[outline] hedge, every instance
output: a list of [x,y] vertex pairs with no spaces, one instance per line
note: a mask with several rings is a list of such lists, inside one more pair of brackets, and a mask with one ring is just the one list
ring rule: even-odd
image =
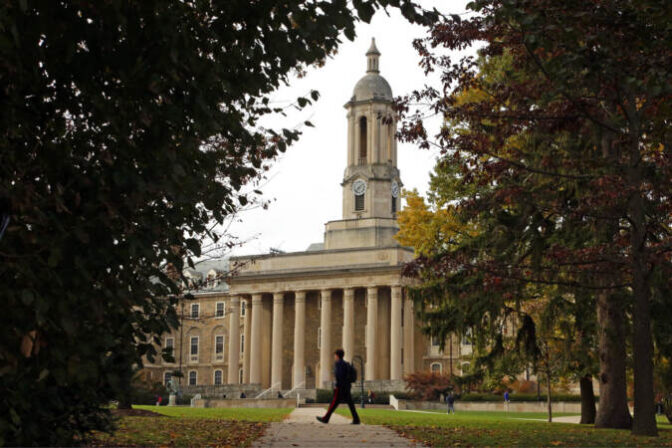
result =
[[[389,395],[393,395],[399,399],[411,399],[409,392],[381,392],[373,391],[375,395],[374,404],[389,405]],[[323,389],[317,389],[315,403],[327,403],[331,402],[333,395],[333,390]],[[360,390],[353,387],[352,394],[353,400],[356,404],[361,402],[361,394]],[[365,397],[369,392],[365,391]],[[366,403],[368,404],[368,399],[366,399]]]
[[[496,402],[503,401],[503,395],[499,394],[473,393],[467,393],[458,397],[459,400],[465,402]],[[542,393],[540,397],[535,393],[512,393],[508,395],[511,402],[527,402],[546,401],[546,395]],[[580,395],[574,394],[552,394],[552,401],[557,402],[580,402],[581,398]],[[597,395],[595,398],[596,402],[599,401]]]

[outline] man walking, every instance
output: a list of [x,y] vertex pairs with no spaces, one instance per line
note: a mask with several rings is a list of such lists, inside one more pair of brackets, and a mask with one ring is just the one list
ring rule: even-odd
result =
[[326,413],[323,417],[316,417],[316,419],[322,423],[328,423],[329,419],[336,408],[340,403],[347,403],[353,418],[352,424],[360,424],[360,420],[354,405],[351,394],[351,383],[356,381],[356,372],[353,366],[343,360],[344,352],[342,349],[337,349],[334,353],[335,364],[334,365],[335,387],[332,401]]

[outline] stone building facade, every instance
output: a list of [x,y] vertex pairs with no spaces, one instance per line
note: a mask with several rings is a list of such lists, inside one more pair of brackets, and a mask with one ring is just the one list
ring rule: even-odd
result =
[[379,73],[379,53],[373,40],[368,52],[366,74],[357,82],[352,96],[345,106],[348,126],[347,163],[343,179],[342,220],[326,222],[323,242],[311,245],[305,252],[268,254],[231,258],[224,269],[233,272],[226,284],[217,282],[221,275],[216,266],[205,266],[186,275],[206,286],[194,294],[197,299],[179,305],[185,307],[182,328],[164,338],[164,344],[174,344],[176,363],[160,362],[147,366],[148,375],[155,381],[164,381],[181,365],[185,385],[252,385],[260,389],[289,391],[329,387],[334,350],[340,346],[345,350],[346,359],[364,367],[364,379],[382,387],[388,382],[396,385],[406,374],[419,370],[460,373],[464,362],[463,357],[471,352],[468,340],[458,337],[441,352],[437,340],[429,340],[419,332],[412,301],[406,295],[401,271],[403,264],[413,259],[413,250],[399,245],[393,238],[397,231],[396,214],[400,204],[401,177],[397,166],[396,127],[391,86]]

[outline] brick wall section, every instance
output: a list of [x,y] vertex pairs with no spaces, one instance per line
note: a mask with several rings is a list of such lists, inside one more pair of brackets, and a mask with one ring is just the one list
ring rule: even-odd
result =
[[283,343],[282,368],[282,389],[285,390],[291,389],[293,380],[294,342],[295,301],[294,293],[285,295],[283,310],[283,316],[282,339]]
[[319,363],[319,351],[317,347],[317,329],[320,324],[320,311],[317,306],[319,295],[319,291],[307,293],[306,302],[306,317],[305,321],[306,325],[305,342],[305,361],[308,368],[306,378],[306,388],[312,389],[316,387],[317,370]]

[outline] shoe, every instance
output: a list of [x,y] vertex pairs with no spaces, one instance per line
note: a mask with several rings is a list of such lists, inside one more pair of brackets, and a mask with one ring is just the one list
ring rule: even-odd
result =
[[352,421],[352,423],[350,424],[355,425],[359,425],[362,423],[358,420],[356,421]]
[[316,416],[316,420],[322,423],[327,424],[328,424],[328,421],[323,418],[324,417]]

